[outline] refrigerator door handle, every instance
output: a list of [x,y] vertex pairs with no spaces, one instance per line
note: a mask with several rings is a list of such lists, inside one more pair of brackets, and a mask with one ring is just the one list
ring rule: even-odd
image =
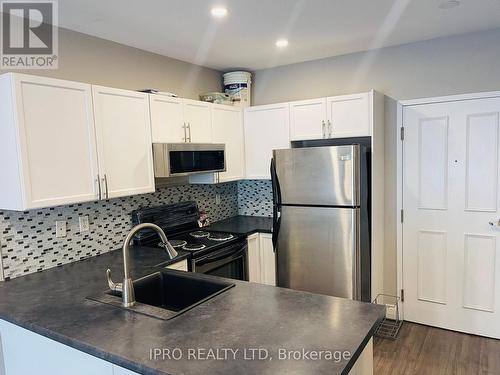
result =
[[274,159],[271,159],[271,164],[270,169],[272,185],[273,199],[273,225],[272,236],[273,250],[276,252],[277,239],[279,231],[281,219],[281,192],[278,178],[277,176],[275,163]]

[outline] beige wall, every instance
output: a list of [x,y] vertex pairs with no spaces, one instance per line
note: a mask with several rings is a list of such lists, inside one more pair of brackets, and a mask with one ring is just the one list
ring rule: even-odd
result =
[[[90,83],[119,88],[132,89],[155,88],[176,93],[180,96],[199,100],[198,94],[202,93],[221,90],[221,72],[166,57],[98,38],[65,29],[60,29],[59,38],[59,70],[18,70],[18,72],[47,76]],[[7,70],[0,70],[4,74]]]
[[396,292],[396,160],[397,125],[396,120],[396,100],[473,92],[500,90],[500,28],[496,30],[438,39],[382,49],[377,51],[353,54],[269,69],[255,72],[253,82],[253,104],[264,104],[350,93],[361,92],[375,89],[388,95],[385,105],[386,109],[386,150],[385,154],[386,184],[386,243],[384,269],[384,290],[389,293]]

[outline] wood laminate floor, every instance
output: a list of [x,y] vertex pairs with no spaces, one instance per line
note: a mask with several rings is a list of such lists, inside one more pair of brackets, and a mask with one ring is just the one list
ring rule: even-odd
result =
[[500,375],[500,341],[426,326],[412,323],[404,322],[397,340],[393,341],[385,339],[375,338],[374,345],[374,375],[467,375],[471,374],[492,375]]

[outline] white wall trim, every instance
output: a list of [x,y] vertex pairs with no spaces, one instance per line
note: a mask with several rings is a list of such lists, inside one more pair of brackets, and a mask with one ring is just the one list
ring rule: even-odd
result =
[[[396,207],[397,227],[397,247],[396,251],[397,277],[397,294],[401,299],[401,292],[404,287],[403,282],[403,224],[400,219],[401,211],[403,208],[403,152],[403,143],[400,137],[400,132],[403,125],[403,106],[402,102],[397,102],[397,130],[396,128],[397,135],[396,140],[397,138],[397,191],[396,195],[397,201]],[[400,319],[404,319],[404,302],[402,302],[400,308]]]
[[402,106],[408,106],[438,103],[455,101],[470,100],[480,99],[487,98],[500,97],[500,91],[492,91],[490,92],[471,93],[454,95],[415,99],[403,100],[397,102]]
[[[397,233],[397,294],[401,297],[401,290],[404,289],[403,276],[403,256],[404,258],[403,248],[404,224],[399,219],[401,211],[404,207],[403,202],[404,175],[403,171],[404,161],[404,143],[400,141],[400,130],[404,125],[403,111],[405,107],[410,106],[458,101],[484,99],[489,98],[500,97],[500,91],[487,92],[471,93],[455,95],[435,97],[406,100],[398,100],[397,107],[397,169],[397,209],[396,214],[398,218]],[[404,319],[404,302],[401,305],[401,318]]]

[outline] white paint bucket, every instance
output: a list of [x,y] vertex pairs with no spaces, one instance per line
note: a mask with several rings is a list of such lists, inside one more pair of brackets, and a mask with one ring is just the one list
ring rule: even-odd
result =
[[236,71],[234,72],[230,72],[223,74],[224,82],[224,89],[225,93],[229,95],[235,106],[246,107],[250,106],[251,96],[251,73],[242,71]]

